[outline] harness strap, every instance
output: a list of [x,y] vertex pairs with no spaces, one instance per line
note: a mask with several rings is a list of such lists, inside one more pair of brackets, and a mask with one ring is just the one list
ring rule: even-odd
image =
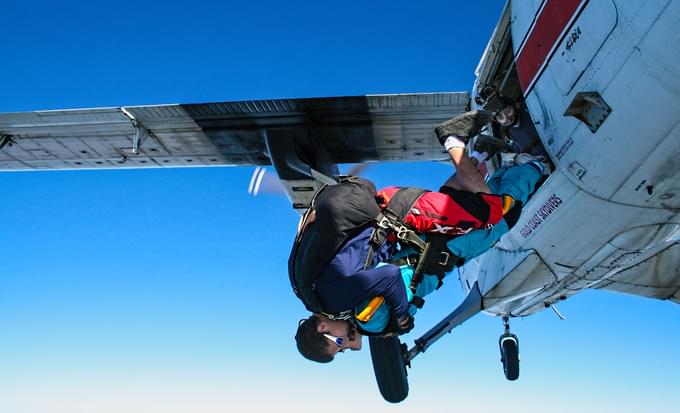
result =
[[321,311],[320,313],[331,320],[349,320],[353,318],[353,310],[346,310],[340,312],[336,314],[328,313]]
[[409,187],[405,188],[400,188],[392,197],[387,205],[382,211],[399,218],[401,221],[408,214],[415,203],[426,191],[422,189]]
[[400,258],[394,259],[389,263],[399,266],[417,266],[417,264],[419,260],[419,254],[410,254],[410,255],[400,257]]
[[421,259],[419,260],[410,283],[409,287],[414,295],[416,294],[416,290],[417,286],[421,283],[424,277],[425,264],[429,255],[430,249],[430,244],[428,243],[425,248],[421,253]]
[[385,208],[376,218],[377,226],[374,230],[371,236],[371,246],[364,266],[364,270],[370,268],[376,251],[385,243],[389,234],[395,233],[397,238],[407,244],[416,248],[419,252],[424,250],[425,244],[415,232],[403,223],[404,218],[406,217],[417,200],[427,191],[419,188],[400,188],[392,197]]
[[430,234],[427,238],[427,244],[428,248],[420,255],[417,268],[411,281],[410,288],[414,293],[417,286],[423,279],[425,273],[437,275],[439,282],[437,289],[442,285],[442,281],[446,273],[450,272],[455,266],[460,266],[464,263],[464,259],[455,255],[448,249],[447,245],[448,237],[442,234]]

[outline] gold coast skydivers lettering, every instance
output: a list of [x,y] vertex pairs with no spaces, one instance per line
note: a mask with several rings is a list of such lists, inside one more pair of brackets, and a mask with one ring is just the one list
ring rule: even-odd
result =
[[524,239],[528,238],[547,218],[551,214],[563,203],[562,199],[557,196],[558,195],[553,194],[541,207],[528,221],[522,228],[520,233]]

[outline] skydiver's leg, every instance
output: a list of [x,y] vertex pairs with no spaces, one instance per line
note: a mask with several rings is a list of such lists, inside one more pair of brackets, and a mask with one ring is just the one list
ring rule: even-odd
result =
[[454,174],[449,177],[447,181],[446,180],[442,186],[450,187],[457,190],[461,190],[461,188],[456,178],[458,176],[457,175],[454,171]]
[[492,193],[500,195],[510,195],[515,201],[520,201],[524,204],[527,202],[528,198],[534,191],[536,185],[542,176],[542,172],[539,166],[532,163],[527,163],[522,165],[518,165],[500,169],[492,176],[488,183]]
[[491,191],[485,182],[481,174],[475,165],[466,154],[464,147],[451,147],[448,152],[456,168],[456,173],[443,185],[458,189],[473,192],[491,193]]
[[456,168],[456,176],[455,180],[458,184],[458,188],[453,184],[452,178],[444,184],[450,187],[472,192],[491,193],[483,178],[472,162],[467,156],[465,152],[465,146],[468,139],[477,135],[483,127],[492,121],[493,116],[490,112],[482,111],[470,111],[459,115],[439,125],[435,129],[435,133],[439,141],[447,150]]
[[469,232],[469,233],[452,239],[447,242],[448,249],[455,255],[467,261],[480,255],[492,247],[509,229],[507,222],[503,218],[500,222],[489,229],[481,229]]
[[[488,185],[494,194],[506,194],[511,196],[517,201],[521,201],[524,205],[535,188],[542,175],[541,169],[532,163],[499,169],[489,180]],[[447,242],[447,246],[452,253],[466,261],[476,257],[489,249],[507,232],[518,216],[514,218],[513,223],[508,223],[505,218],[489,229],[480,229],[452,239]]]
[[[488,158],[488,154],[485,152],[481,153],[474,151],[469,157],[472,162],[476,168],[480,168],[478,166]],[[442,186],[447,186],[458,190],[462,190],[460,185],[456,178],[457,174],[455,171]]]

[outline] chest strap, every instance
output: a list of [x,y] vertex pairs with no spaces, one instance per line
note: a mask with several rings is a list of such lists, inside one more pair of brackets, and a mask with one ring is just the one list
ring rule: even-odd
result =
[[415,203],[426,191],[418,188],[401,188],[392,197],[387,205],[376,218],[377,225],[372,234],[370,240],[370,248],[365,262],[364,269],[371,268],[374,256],[377,251],[387,240],[388,236],[394,234],[398,240],[414,248],[420,253],[426,248],[426,244],[414,231],[404,224],[403,220],[408,214]]
[[353,310],[346,310],[340,312],[336,314],[328,313],[321,311],[320,313],[331,320],[349,320],[353,318],[354,314]]

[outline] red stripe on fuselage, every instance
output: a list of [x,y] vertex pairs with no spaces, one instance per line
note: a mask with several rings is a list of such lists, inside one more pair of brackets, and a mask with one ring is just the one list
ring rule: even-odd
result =
[[516,60],[519,79],[521,87],[525,94],[538,74],[541,67],[548,57],[555,44],[559,39],[564,30],[578,9],[583,0],[547,0],[547,2],[541,11],[525,43]]

